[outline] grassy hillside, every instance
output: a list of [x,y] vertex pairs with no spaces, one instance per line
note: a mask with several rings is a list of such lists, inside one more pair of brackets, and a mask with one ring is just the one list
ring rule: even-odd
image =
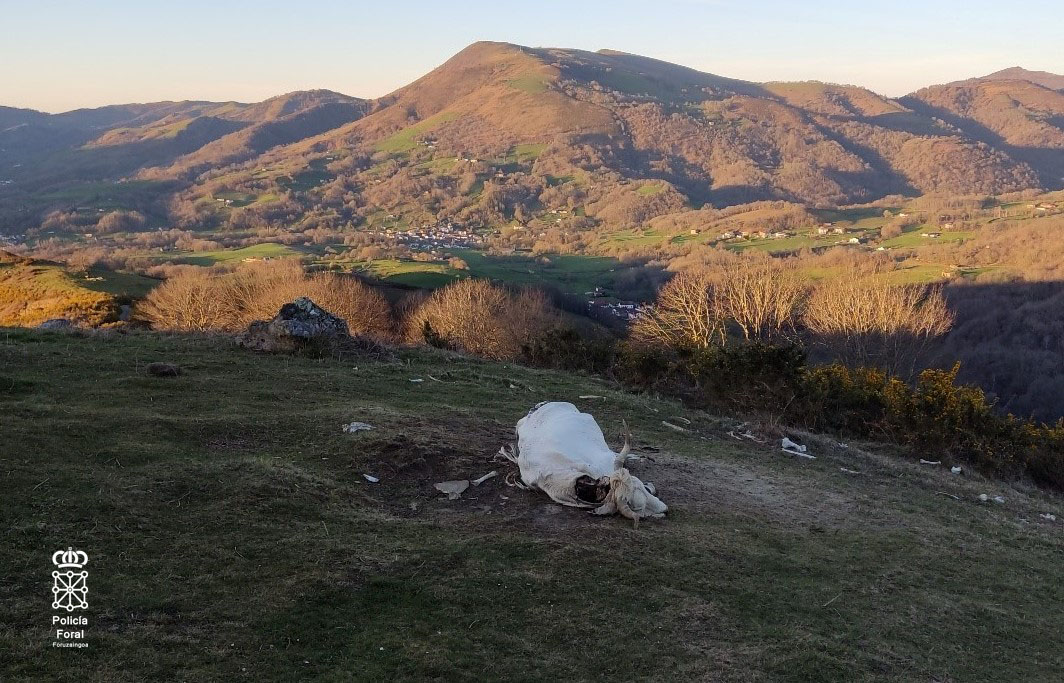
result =
[[[1064,674],[1064,627],[1061,525],[1038,515],[1064,513],[1060,498],[897,460],[885,448],[804,437],[818,460],[795,460],[769,447],[728,437],[726,424],[670,402],[622,393],[597,380],[425,352],[403,352],[396,362],[256,356],[220,339],[139,334],[78,336],[0,330],[0,427],[5,444],[33,444],[33,450],[4,455],[0,580],[0,678],[7,680],[80,678],[113,681],[157,679],[212,680],[625,680],[944,681],[1057,680]],[[490,458],[530,407],[544,399],[570,400],[595,414],[612,444],[618,441],[621,419],[629,420],[637,448],[655,458],[633,469],[655,483],[671,509],[668,520],[632,527],[622,519],[600,519],[491,480],[454,502],[441,500],[432,483],[511,469]],[[52,649],[47,604],[51,553],[70,544],[89,553],[88,650]],[[144,365],[159,360],[177,362],[186,370],[179,378],[150,378]],[[339,427],[355,419],[376,429],[348,436]],[[979,503],[979,493],[1005,496],[1005,504]],[[662,425],[691,420],[686,433]]]

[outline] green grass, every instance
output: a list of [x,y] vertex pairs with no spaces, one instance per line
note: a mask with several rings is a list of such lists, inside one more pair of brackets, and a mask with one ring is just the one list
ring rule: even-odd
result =
[[152,289],[159,284],[160,280],[135,273],[120,272],[98,267],[93,267],[86,273],[87,277],[81,280],[81,285],[88,289],[121,297],[142,298]]
[[[356,358],[329,360],[249,354],[225,339],[138,334],[80,336],[10,330],[0,334],[0,406],[5,444],[33,444],[32,450],[4,453],[0,548],[0,677],[4,680],[502,680],[1059,681],[1064,663],[1060,528],[1038,519],[1043,511],[1064,517],[1060,498],[960,476],[823,440],[806,440],[819,459],[805,462],[726,436],[723,423],[672,402],[624,393],[599,380],[421,351],[405,351],[395,363]],[[439,498],[433,482],[512,469],[490,458],[511,437],[514,422],[543,398],[569,399],[595,414],[613,444],[626,418],[638,444],[658,447],[655,461],[633,466],[638,475],[657,483],[670,518],[639,526],[554,505],[540,494],[505,487],[498,476],[454,502]],[[89,552],[88,650],[64,651],[50,648],[50,555],[69,545]],[[144,365],[157,359],[179,363],[185,374],[173,379],[149,378]],[[354,419],[372,423],[374,431],[345,436],[339,426]],[[660,424],[675,415],[692,421],[684,434]],[[1005,505],[978,503],[978,492],[1006,495]]]
[[550,262],[545,264],[526,256],[490,256],[476,250],[456,249],[450,252],[467,262],[468,270],[455,270],[445,263],[406,260],[384,259],[353,265],[358,269],[374,277],[388,282],[432,289],[449,284],[460,278],[471,276],[521,286],[529,285],[553,287],[563,292],[580,295],[597,287],[611,289],[618,271],[631,267],[621,264],[615,258],[564,254],[551,254],[546,257]]
[[[940,231],[935,228],[924,226],[908,230],[899,236],[881,241],[880,245],[888,248],[933,246],[935,244],[946,242],[960,242],[974,237],[975,233],[971,231]],[[930,233],[933,232],[942,232],[939,238],[927,238],[921,237],[921,233]]]
[[536,74],[529,74],[518,78],[507,81],[507,84],[516,89],[531,94],[538,94],[546,91],[548,87],[547,81],[544,76]]
[[665,241],[667,235],[663,232],[657,229],[649,228],[638,228],[636,229],[621,230],[609,234],[605,240],[608,243],[621,243],[631,246],[658,245]]
[[[785,253],[794,252],[807,247],[825,246],[834,243],[835,240],[818,239],[818,236],[812,233],[806,233],[778,239],[774,238],[761,239],[757,240],[731,241],[726,243],[727,248],[737,251],[742,251],[748,249],[754,249],[766,251],[770,253]],[[838,235],[831,237],[849,239],[850,235]]]
[[378,151],[394,154],[402,154],[414,149],[417,144],[417,137],[429,131],[442,124],[457,118],[457,113],[444,111],[430,117],[418,123],[408,127],[377,143],[374,148]]
[[513,153],[519,163],[528,163],[534,161],[544,152],[548,144],[542,143],[524,143],[514,146]]
[[449,173],[453,170],[457,163],[457,157],[441,157],[417,164],[417,168],[426,170],[435,174],[444,174]]
[[424,262],[408,260],[388,259],[381,259],[361,264],[358,268],[366,273],[386,282],[430,289],[440,287],[455,281],[460,278],[459,272],[442,263]]
[[612,288],[617,272],[627,267],[611,257],[602,257],[571,254],[546,254],[549,263],[543,263],[525,256],[489,256],[477,251],[465,250],[455,250],[455,254],[465,260],[469,266],[469,273],[477,277],[489,278],[516,285],[541,285],[554,287],[563,292],[580,295],[597,287]]
[[660,194],[665,191],[665,185],[658,183],[647,183],[642,185],[636,190],[636,194],[640,196],[654,196]]
[[205,266],[247,259],[281,258],[302,256],[303,252],[286,245],[268,242],[237,249],[227,249],[198,252],[181,252],[166,254],[163,258],[168,261]]

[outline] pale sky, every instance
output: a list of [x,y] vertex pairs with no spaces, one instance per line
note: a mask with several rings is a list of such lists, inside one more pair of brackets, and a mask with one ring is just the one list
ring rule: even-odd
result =
[[399,0],[372,2],[333,0],[188,0],[177,4],[147,0],[0,0],[0,105],[28,107],[51,112],[117,103],[188,99],[255,101],[293,90],[325,88],[360,97],[377,97],[412,81],[475,40],[498,40],[533,46],[621,50],[666,60],[720,75],[754,81],[811,79],[861,85],[890,96],[899,96],[926,85],[981,75],[1010,66],[1064,73],[1064,4],[1057,0],[964,1],[660,0],[555,1]]

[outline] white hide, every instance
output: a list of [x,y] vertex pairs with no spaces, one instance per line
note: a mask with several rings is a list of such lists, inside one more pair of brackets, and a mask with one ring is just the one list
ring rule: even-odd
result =
[[[517,423],[518,453],[516,459],[523,482],[531,488],[542,490],[555,501],[564,505],[587,508],[595,507],[595,514],[612,514],[618,512],[636,521],[641,517],[662,517],[667,509],[666,505],[653,495],[655,490],[624,469],[627,452],[615,453],[606,444],[602,431],[592,416],[581,412],[570,402],[547,402],[539,405]],[[610,479],[610,495],[598,506],[578,499],[575,489],[576,479],[586,475],[598,480]]]

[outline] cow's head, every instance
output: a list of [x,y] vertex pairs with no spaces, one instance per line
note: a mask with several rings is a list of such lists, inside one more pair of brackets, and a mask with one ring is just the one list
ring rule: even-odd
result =
[[609,478],[609,490],[602,504],[594,510],[594,514],[603,515],[618,513],[633,520],[633,526],[638,526],[639,519],[645,517],[663,517],[668,507],[639,479],[631,474],[626,468],[619,468]]

